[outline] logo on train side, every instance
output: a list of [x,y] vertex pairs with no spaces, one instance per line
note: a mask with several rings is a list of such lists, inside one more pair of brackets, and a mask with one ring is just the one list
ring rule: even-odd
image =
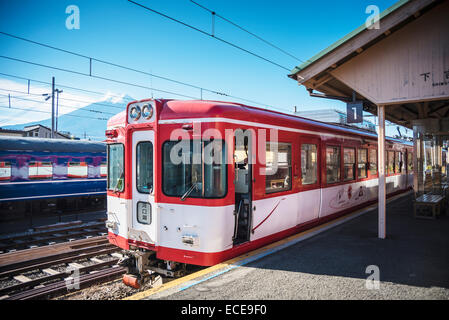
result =
[[[219,129],[213,128],[206,129],[203,133],[201,122],[193,122],[192,133],[182,128],[175,129],[170,133],[170,141],[180,141],[170,150],[170,160],[174,165],[185,164],[193,164],[201,165],[203,161],[206,165],[217,164],[234,164],[234,155],[228,153],[227,157],[223,157],[221,140],[227,147],[235,144],[235,150],[244,150],[248,153],[247,164],[261,164],[263,168],[260,168],[260,175],[266,175],[265,166],[269,160],[270,175],[277,173],[279,160],[278,156],[278,130],[258,128],[257,130],[251,129],[244,130],[225,129],[224,138]],[[217,141],[217,143],[208,143],[202,151],[202,141]],[[192,158],[185,156],[193,152]],[[257,148],[255,148],[254,141],[257,141]],[[191,144],[191,136],[194,140]],[[257,154],[254,150],[257,149]]]

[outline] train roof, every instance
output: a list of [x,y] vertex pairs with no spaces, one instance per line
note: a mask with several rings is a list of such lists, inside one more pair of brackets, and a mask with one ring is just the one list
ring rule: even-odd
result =
[[[182,120],[191,121],[195,119],[207,118],[211,119],[216,118],[220,122],[219,118],[234,119],[242,121],[265,124],[282,127],[297,128],[299,126],[304,127],[312,131],[322,132],[324,131],[332,134],[345,135],[350,137],[355,135],[377,141],[377,133],[351,126],[327,123],[298,116],[232,102],[228,102],[207,100],[169,100],[159,99],[154,101],[160,102],[158,109],[158,121],[163,121],[168,124],[172,120]],[[122,111],[108,120],[108,128],[112,128],[116,126],[124,126],[126,122],[126,111]],[[391,137],[386,137],[387,142],[392,143],[399,143],[410,146],[414,146],[411,142]],[[134,101],[129,104],[135,103],[140,101]],[[142,101],[148,101],[147,99]]]
[[[229,118],[284,127],[296,128],[298,125],[307,127],[312,130],[321,131],[326,131],[337,134],[349,135],[356,135],[377,140],[377,133],[355,127],[344,125],[332,124],[285,113],[265,109],[232,102],[211,101],[199,100],[189,100],[185,101],[179,100],[170,100],[164,103],[159,119],[160,120],[192,119],[197,118],[210,118],[214,117],[221,118]],[[398,143],[413,146],[412,142],[390,137],[385,137],[388,142]]]
[[44,151],[51,152],[76,152],[101,153],[106,152],[106,144],[102,142],[83,141],[77,140],[52,139],[21,137],[0,137],[0,150],[17,151],[31,151],[40,152]]

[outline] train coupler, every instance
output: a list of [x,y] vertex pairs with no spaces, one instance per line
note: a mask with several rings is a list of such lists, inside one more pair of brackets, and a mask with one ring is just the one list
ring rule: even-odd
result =
[[119,260],[117,264],[127,269],[127,273],[123,277],[123,283],[136,289],[138,289],[145,284],[149,284],[153,287],[157,286],[162,285],[162,280],[161,276],[151,269],[152,264],[155,262],[154,257],[155,253],[150,251],[137,251],[125,251],[123,257]]
[[128,286],[132,287],[136,289],[140,289],[141,285],[141,282],[138,276],[133,274],[125,274],[122,279],[123,283]]
[[162,285],[162,277],[159,275],[153,272],[149,271],[147,274],[139,275],[134,274],[130,274],[128,273],[123,276],[122,280],[125,285],[132,287],[136,289],[140,289],[143,285],[148,284],[153,288]]

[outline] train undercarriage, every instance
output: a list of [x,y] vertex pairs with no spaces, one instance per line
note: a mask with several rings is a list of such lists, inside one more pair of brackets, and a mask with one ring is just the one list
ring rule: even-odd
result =
[[132,287],[138,289],[145,284],[149,283],[153,286],[158,283],[162,283],[161,275],[170,278],[176,278],[184,276],[187,272],[187,264],[170,261],[160,260],[156,258],[156,252],[143,249],[133,249],[135,250],[123,251],[123,257],[117,264],[126,268],[127,272],[123,277],[123,282],[127,285]]

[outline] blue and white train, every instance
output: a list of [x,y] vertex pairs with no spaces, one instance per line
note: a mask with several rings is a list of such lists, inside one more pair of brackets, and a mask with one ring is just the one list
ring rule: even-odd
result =
[[14,137],[0,137],[0,219],[19,218],[27,213],[56,210],[62,211],[85,207],[101,209],[105,207],[107,166],[106,161],[106,144],[102,142],[96,142],[69,140]]

